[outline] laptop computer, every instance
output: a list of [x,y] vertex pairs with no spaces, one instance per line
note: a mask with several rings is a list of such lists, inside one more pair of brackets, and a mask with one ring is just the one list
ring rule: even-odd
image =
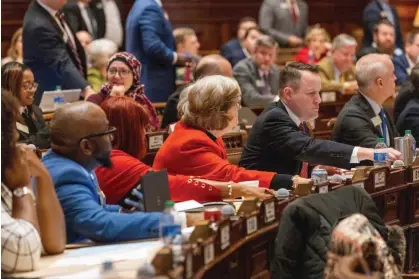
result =
[[46,91],[43,93],[41,101],[39,106],[43,112],[43,113],[54,112],[55,110],[54,98],[58,96],[62,96],[64,98],[64,102],[67,103],[72,103],[80,100],[81,90],[82,89],[71,89],[67,90],[62,90]]

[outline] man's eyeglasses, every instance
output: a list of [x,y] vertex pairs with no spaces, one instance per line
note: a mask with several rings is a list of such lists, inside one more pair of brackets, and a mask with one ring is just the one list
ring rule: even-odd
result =
[[99,137],[107,135],[111,135],[112,136],[116,131],[117,129],[118,128],[110,126],[106,131],[99,133],[95,133],[88,135],[84,137],[79,140],[79,144],[83,139],[87,139],[95,137]]
[[25,90],[37,90],[38,86],[38,83],[34,83],[36,82],[32,83],[26,83],[22,84],[22,88]]
[[122,69],[110,68],[108,71],[108,75],[112,77],[116,75],[118,73],[120,77],[124,78],[128,76],[131,72],[130,70]]

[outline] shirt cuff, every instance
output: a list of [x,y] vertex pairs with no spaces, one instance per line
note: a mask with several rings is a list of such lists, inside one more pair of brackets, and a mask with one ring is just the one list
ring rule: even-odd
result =
[[350,162],[350,164],[359,164],[358,152],[359,148],[357,145],[356,147],[354,147],[351,157]]
[[175,65],[177,63],[178,57],[177,53],[175,52],[173,52],[173,60],[172,64]]

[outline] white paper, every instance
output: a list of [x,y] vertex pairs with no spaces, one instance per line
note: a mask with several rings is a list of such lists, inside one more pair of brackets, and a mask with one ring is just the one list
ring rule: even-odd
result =
[[46,277],[46,279],[87,279],[85,278],[94,279],[101,279],[101,273],[99,268],[94,268],[86,271],[79,272],[75,273],[70,273],[72,274],[66,275],[56,276]]
[[174,208],[177,212],[185,211],[193,209],[203,208],[204,206],[200,203],[199,203],[194,200],[189,200],[187,201],[175,203]]
[[238,184],[243,185],[249,186],[252,187],[259,187],[259,182],[258,180],[255,180],[251,181],[246,181],[238,182]]

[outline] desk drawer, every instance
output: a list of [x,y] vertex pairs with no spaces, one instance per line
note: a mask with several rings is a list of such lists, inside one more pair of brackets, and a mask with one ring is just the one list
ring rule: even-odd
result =
[[402,216],[400,198],[400,192],[394,192],[388,193],[383,195],[377,196],[373,198],[382,217],[385,223],[390,225],[401,224]]

